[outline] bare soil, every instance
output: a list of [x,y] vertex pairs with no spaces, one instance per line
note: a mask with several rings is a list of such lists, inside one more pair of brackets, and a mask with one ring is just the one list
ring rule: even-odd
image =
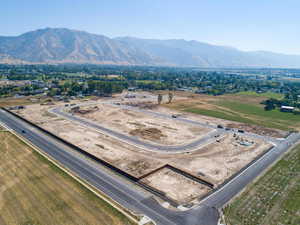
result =
[[[171,119],[165,119],[153,116],[140,112],[125,109],[121,109],[115,106],[101,103],[93,106],[83,106],[78,109],[85,112],[90,111],[87,113],[76,113],[76,115],[91,120],[100,124],[105,127],[130,135],[136,136],[146,141],[167,145],[177,145],[191,142],[206,134],[210,129],[179,122]],[[96,106],[98,110],[91,110]]]
[[[142,182],[147,184],[166,193],[166,196],[182,204],[189,202],[206,194],[210,189],[206,186],[190,179],[180,174],[175,172],[168,168],[163,168],[157,172],[143,179]],[[185,191],[178,191],[183,190]]]
[[[265,151],[272,146],[260,140],[252,139],[247,140],[237,136],[235,137],[231,134],[226,135],[215,142],[202,147],[190,153],[174,154],[157,153],[144,150],[132,145],[127,144],[91,128],[84,127],[73,122],[65,120],[48,113],[48,109],[54,106],[36,104],[28,106],[23,110],[21,110],[17,113],[70,142],[136,177],[140,177],[156,169],[168,164],[192,174],[208,180],[212,182],[217,186],[223,182]],[[132,135],[139,135],[141,139],[159,143],[169,143],[176,144],[193,140],[209,131],[202,128],[188,125],[158,118],[154,118],[146,114],[121,109],[103,104],[98,104],[98,110],[83,114],[84,117],[95,121],[98,121],[112,129],[116,129],[125,133],[132,133]],[[153,187],[162,186],[158,189],[169,193],[169,197],[179,201],[183,201],[202,195],[208,191],[192,183],[184,178],[180,178],[171,172],[163,170],[163,172],[153,174],[153,176],[146,177]],[[214,124],[218,122],[217,119],[188,115],[189,118]],[[159,106],[156,110],[169,113],[174,111]],[[187,194],[181,193],[186,187]],[[63,103],[54,103],[57,105]]]

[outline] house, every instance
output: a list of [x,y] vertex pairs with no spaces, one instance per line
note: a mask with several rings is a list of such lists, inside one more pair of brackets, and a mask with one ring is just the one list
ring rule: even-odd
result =
[[132,94],[127,93],[124,97],[127,98],[136,98],[136,96]]
[[293,112],[295,108],[296,107],[288,106],[281,106],[281,109],[279,109],[283,112]]
[[130,87],[129,86],[128,91],[135,91],[139,88],[135,87]]

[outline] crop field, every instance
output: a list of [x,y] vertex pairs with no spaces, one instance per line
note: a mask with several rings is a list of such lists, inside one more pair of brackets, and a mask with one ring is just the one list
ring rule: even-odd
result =
[[110,205],[99,198],[68,175],[52,164],[10,133],[1,131],[0,136],[1,143],[0,150],[0,224],[7,225],[15,224],[18,225],[64,224],[93,225],[128,225],[133,224],[122,214]]
[[228,224],[251,225],[293,225],[300,224],[300,145],[295,148],[281,160],[271,168],[268,172],[252,185],[250,185],[242,195],[233,201],[230,205],[225,208],[225,217],[227,220]]
[[277,98],[281,98],[281,94],[271,93],[258,94],[250,92],[241,92],[243,93],[228,95],[217,96],[199,95],[193,95],[189,96],[185,99],[174,100],[172,104],[165,104],[166,107],[179,110],[183,112],[188,112],[232,121],[256,125],[288,131],[291,130],[299,129],[300,121],[300,116],[290,113],[280,112],[279,110],[265,111],[264,106],[260,103],[270,97]]

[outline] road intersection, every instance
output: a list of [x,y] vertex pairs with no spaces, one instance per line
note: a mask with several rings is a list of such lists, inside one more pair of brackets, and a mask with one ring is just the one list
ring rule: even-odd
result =
[[104,193],[111,198],[123,206],[139,213],[146,215],[159,225],[217,225],[219,217],[218,210],[221,208],[237,194],[248,184],[252,181],[271,165],[300,140],[300,134],[293,133],[283,140],[271,140],[277,143],[274,147],[260,158],[250,164],[229,181],[217,189],[204,199],[203,199],[199,205],[185,211],[177,211],[164,208],[149,194],[144,191],[139,190],[134,184],[130,184],[124,180],[125,178],[114,174],[95,162],[83,156],[65,144],[41,131],[41,130],[29,124],[6,111],[0,109],[0,121],[8,127],[22,136],[76,175]]

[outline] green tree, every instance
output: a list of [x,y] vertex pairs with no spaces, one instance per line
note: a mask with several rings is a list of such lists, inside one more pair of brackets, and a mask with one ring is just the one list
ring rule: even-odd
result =
[[157,98],[158,101],[159,106],[160,105],[163,99],[163,98],[162,94],[158,94],[158,100]]
[[173,98],[173,94],[174,93],[170,92],[168,94],[168,104],[170,104],[172,102]]

